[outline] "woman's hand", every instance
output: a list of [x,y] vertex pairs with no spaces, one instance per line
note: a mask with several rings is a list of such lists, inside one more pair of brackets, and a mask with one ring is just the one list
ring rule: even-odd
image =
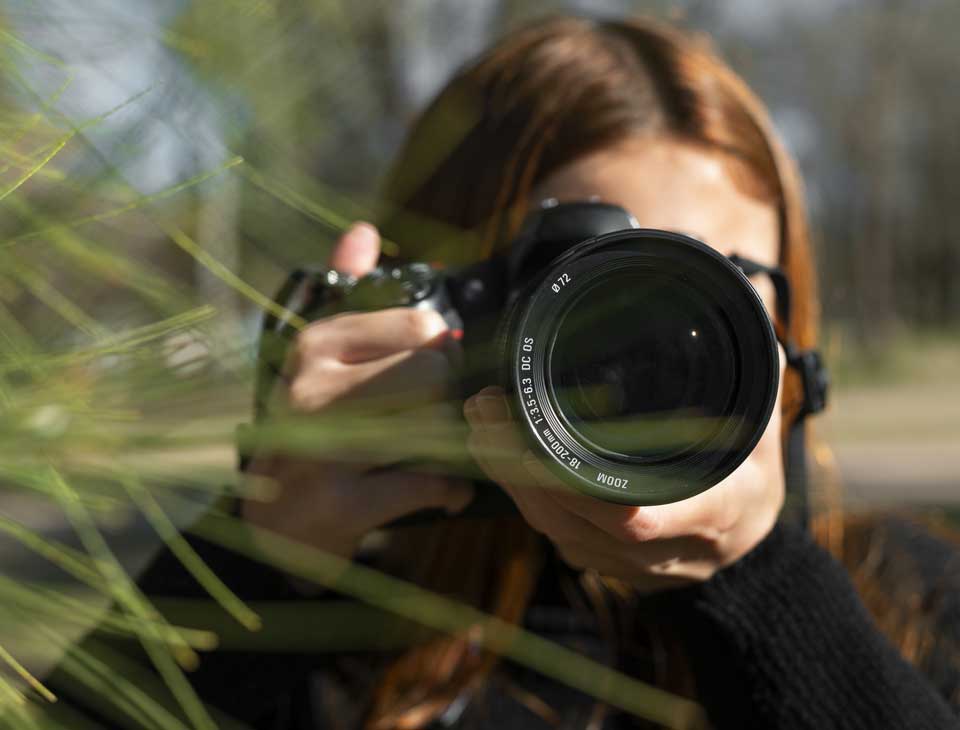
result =
[[[347,313],[312,323],[297,336],[286,370],[286,381],[272,415],[287,412],[344,430],[376,423],[382,435],[393,417],[397,426],[407,423],[407,432],[395,430],[379,450],[358,437],[356,447],[312,457],[258,453],[246,472],[272,481],[279,487],[276,499],[269,501],[246,500],[242,506],[243,517],[252,524],[345,557],[352,554],[362,537],[374,528],[419,509],[437,507],[456,513],[473,498],[470,484],[441,476],[382,469],[403,459],[402,449],[415,417],[429,422],[430,429],[456,429],[461,422],[458,410],[446,401],[452,379],[449,361],[441,348],[450,332],[437,312],[402,307],[367,313]],[[380,237],[373,225],[358,222],[339,239],[328,262],[331,268],[361,277],[374,268],[380,253]],[[404,401],[420,405],[419,417],[396,412]]]
[[[709,579],[716,571],[740,559],[770,532],[784,503],[785,487],[781,453],[779,398],[763,437],[749,457],[726,480],[696,496],[676,503],[645,507],[623,506],[584,496],[564,485],[534,456],[510,415],[503,390],[488,387],[468,400],[464,411],[472,430],[467,446],[490,479],[498,483],[510,494],[528,523],[552,541],[565,561],[576,569],[594,569],[601,574],[627,582],[644,593]],[[785,359],[781,351],[781,372]]]

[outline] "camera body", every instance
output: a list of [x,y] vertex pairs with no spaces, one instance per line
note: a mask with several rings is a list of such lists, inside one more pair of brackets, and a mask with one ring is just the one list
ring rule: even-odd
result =
[[634,218],[619,206],[592,202],[559,204],[547,200],[540,213],[530,216],[505,255],[452,271],[420,261],[380,266],[361,278],[324,268],[301,268],[292,272],[273,299],[289,313],[284,317],[265,316],[259,339],[258,368],[255,398],[255,418],[264,416],[266,401],[296,330],[291,324],[294,317],[310,322],[344,312],[372,311],[401,306],[433,309],[442,315],[450,329],[461,333],[466,362],[460,373],[460,393],[466,398],[486,386],[500,383],[502,369],[497,346],[502,335],[503,315],[522,295],[529,282],[541,275],[547,262],[542,254],[546,247],[560,253],[573,245],[608,232],[638,227]]

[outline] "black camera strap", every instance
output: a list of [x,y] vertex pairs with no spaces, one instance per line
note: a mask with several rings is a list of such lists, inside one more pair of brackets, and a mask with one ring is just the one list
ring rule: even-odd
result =
[[[829,385],[829,377],[820,352],[816,350],[801,350],[789,339],[782,337],[781,342],[785,350],[787,366],[799,374],[802,386],[803,400],[787,436],[784,460],[787,496],[782,518],[806,528],[809,521],[809,468],[807,452],[807,438],[806,418],[822,411],[826,408]],[[780,267],[770,267],[734,254],[729,257],[730,261],[740,268],[747,277],[761,273],[769,277],[775,289],[777,316],[784,332],[789,330],[791,310],[791,293],[789,281]]]

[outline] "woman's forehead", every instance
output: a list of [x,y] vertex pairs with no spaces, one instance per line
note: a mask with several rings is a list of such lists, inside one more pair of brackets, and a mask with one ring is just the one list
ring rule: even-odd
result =
[[664,137],[639,136],[576,160],[552,174],[534,189],[532,204],[547,198],[555,198],[561,202],[594,198],[626,208],[638,221],[641,227],[676,231],[694,236],[726,255],[736,254],[770,265],[776,265],[779,253],[779,222],[775,207],[743,191],[730,174],[730,167],[722,154],[693,144]]

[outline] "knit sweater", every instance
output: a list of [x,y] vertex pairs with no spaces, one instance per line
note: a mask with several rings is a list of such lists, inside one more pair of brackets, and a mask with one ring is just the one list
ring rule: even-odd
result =
[[[955,712],[929,679],[908,664],[879,632],[854,590],[846,571],[804,533],[781,524],[745,558],[703,584],[665,596],[664,604],[685,628],[683,635],[697,677],[699,698],[717,728],[882,730],[888,728],[927,730],[960,727]],[[903,547],[928,553],[928,560],[943,562],[951,547],[930,539],[926,541],[907,525],[891,525]],[[943,629],[956,634],[958,627],[957,597],[960,583],[953,582],[953,608],[940,621],[949,622]],[[907,547],[908,538],[922,543]]]

